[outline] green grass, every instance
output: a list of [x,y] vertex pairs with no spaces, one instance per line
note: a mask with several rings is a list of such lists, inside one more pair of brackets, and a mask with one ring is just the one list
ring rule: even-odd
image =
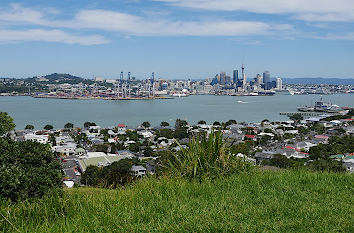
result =
[[15,204],[1,203],[0,231],[7,232],[180,232],[354,232],[354,176],[347,174],[313,173],[302,171],[283,171],[281,172],[257,172],[251,175],[240,174],[227,178],[200,183],[168,178],[155,179],[151,178],[145,179],[130,187],[124,189],[112,190],[89,188],[82,188],[65,190],[63,197],[48,197],[32,202],[22,202]]

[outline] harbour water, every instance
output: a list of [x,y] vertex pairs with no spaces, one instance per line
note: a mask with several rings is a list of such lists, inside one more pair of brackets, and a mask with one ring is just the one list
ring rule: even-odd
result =
[[[191,96],[184,98],[178,98],[162,100],[132,100],[128,101],[98,100],[42,99],[22,96],[15,97],[5,96],[0,96],[0,111],[4,111],[9,113],[13,117],[16,124],[16,129],[23,129],[28,124],[34,125],[36,129],[42,129],[46,124],[50,124],[57,128],[61,128],[68,122],[72,122],[75,126],[82,127],[83,123],[87,121],[94,122],[103,127],[108,127],[123,123],[129,126],[136,126],[145,121],[149,121],[152,126],[157,126],[162,121],[166,121],[173,125],[177,118],[184,119],[191,123],[196,123],[200,120],[204,120],[209,123],[216,121],[226,121],[230,119],[234,119],[240,122],[258,122],[264,119],[274,120],[287,120],[288,118],[279,114],[281,112],[295,112],[299,106],[310,105],[322,97],[318,95],[286,95],[278,94],[274,96],[242,97],[228,96],[214,96],[210,95],[196,96]],[[354,107],[354,94],[339,94],[335,95],[322,96],[323,100],[342,106]]]

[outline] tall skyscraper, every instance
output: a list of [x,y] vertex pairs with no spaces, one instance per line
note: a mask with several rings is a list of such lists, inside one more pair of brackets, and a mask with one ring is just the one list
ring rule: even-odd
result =
[[246,77],[246,75],[244,71],[245,69],[244,65],[242,63],[242,72],[243,86],[245,87],[247,82]]
[[234,70],[233,73],[233,84],[237,86],[238,80],[238,70]]
[[226,84],[226,73],[225,72],[221,72],[220,75],[220,80],[219,84],[224,85]]
[[259,86],[263,83],[263,79],[261,75],[259,74],[257,74],[256,79],[257,79],[257,83]]
[[266,90],[270,90],[270,73],[269,71],[265,71],[264,73],[263,71],[263,77],[264,89]]
[[278,77],[276,80],[276,89],[278,90],[282,90],[282,79]]

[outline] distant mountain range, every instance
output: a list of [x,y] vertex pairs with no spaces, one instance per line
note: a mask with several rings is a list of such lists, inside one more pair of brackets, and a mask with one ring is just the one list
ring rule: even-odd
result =
[[320,78],[284,78],[282,79],[284,84],[319,84],[346,85],[354,85],[354,78],[352,79],[347,79],[329,78],[322,78],[318,77]]

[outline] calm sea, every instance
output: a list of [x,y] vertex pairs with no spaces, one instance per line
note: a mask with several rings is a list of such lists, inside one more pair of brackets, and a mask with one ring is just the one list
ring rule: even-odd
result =
[[[258,122],[264,119],[274,120],[286,120],[288,117],[279,115],[280,112],[295,112],[298,106],[310,105],[322,97],[318,95],[281,95],[252,97],[214,96],[209,95],[201,96],[194,96],[163,100],[139,100],[123,101],[101,100],[73,100],[51,99],[38,99],[30,97],[0,97],[0,111],[8,112],[14,119],[18,129],[22,129],[28,124],[34,125],[36,129],[41,129],[47,124],[51,124],[57,128],[62,128],[66,123],[70,122],[79,127],[86,121],[94,122],[103,127],[108,127],[123,123],[129,126],[136,126],[145,121],[149,121],[154,126],[159,125],[161,121],[168,121],[172,126],[177,118],[184,119],[191,123],[196,123],[200,120],[204,120],[209,123],[216,121],[226,121],[230,119],[247,122]],[[354,107],[354,94],[341,94],[337,95],[322,96],[323,100],[331,102],[340,106],[347,106]]]

